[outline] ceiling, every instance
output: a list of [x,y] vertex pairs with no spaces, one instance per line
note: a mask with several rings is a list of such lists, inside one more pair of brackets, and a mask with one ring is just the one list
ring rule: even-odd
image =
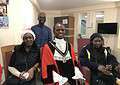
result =
[[66,9],[79,8],[85,6],[87,6],[92,5],[105,3],[112,2],[120,1],[120,0],[38,0],[39,6],[40,4],[40,9],[45,10],[61,10]]

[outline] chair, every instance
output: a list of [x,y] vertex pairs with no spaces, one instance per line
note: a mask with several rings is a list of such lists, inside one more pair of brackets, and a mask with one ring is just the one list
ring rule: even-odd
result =
[[5,80],[7,78],[8,70],[8,65],[13,51],[15,45],[7,45],[9,46],[5,46],[1,47],[1,49],[3,61],[5,73]]
[[90,42],[89,39],[85,38],[79,38],[77,43],[78,45],[78,54],[80,52],[82,48]]
[[[5,46],[1,47],[1,49],[3,61],[5,73],[5,80],[7,78],[8,74],[8,67],[10,60],[11,57],[14,49],[15,45],[7,45],[9,46]],[[41,82],[37,80],[35,81],[40,84]],[[2,85],[5,85],[5,81],[4,84]],[[41,85],[42,85],[42,84],[41,83]]]
[[[89,39],[85,38],[79,38],[78,41],[78,55],[79,53],[83,47],[89,43]],[[88,83],[90,82],[90,76],[91,72],[89,68],[84,66],[82,66],[81,69],[84,76]]]
[[84,77],[89,84],[90,82],[90,78],[91,72],[89,68],[85,66],[80,67],[82,68],[82,72]]

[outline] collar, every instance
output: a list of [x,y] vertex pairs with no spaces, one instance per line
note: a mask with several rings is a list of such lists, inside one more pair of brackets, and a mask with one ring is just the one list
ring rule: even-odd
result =
[[65,43],[66,43],[66,42],[63,37],[62,39],[55,38],[53,41],[56,43],[62,43],[60,44]]

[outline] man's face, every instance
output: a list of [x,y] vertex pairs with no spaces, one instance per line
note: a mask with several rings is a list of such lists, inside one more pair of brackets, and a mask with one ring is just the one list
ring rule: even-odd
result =
[[23,42],[24,42],[26,46],[32,46],[34,39],[33,35],[29,33],[25,33],[27,34],[24,34],[23,38]]
[[95,38],[94,38],[92,42],[94,47],[96,48],[100,48],[103,44],[103,40],[101,38],[97,37]]
[[65,27],[61,24],[56,24],[55,26],[54,33],[55,37],[60,39],[64,38],[65,32]]
[[40,24],[44,24],[46,20],[46,16],[43,14],[42,14],[38,16],[38,20]]

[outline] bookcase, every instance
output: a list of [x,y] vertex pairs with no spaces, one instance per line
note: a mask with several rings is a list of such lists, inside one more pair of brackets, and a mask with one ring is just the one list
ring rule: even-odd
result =
[[54,24],[56,24],[58,22],[62,23],[65,27],[66,34],[65,35],[65,39],[69,42],[74,46],[74,17],[72,16],[63,16],[59,17],[54,17]]

